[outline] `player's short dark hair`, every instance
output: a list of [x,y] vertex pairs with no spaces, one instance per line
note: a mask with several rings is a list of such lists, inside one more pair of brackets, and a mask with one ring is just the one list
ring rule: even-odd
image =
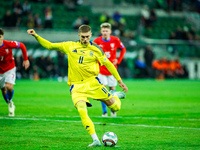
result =
[[91,31],[91,27],[88,25],[81,25],[79,28],[79,33],[85,33]]
[[102,28],[106,28],[111,29],[111,24],[106,22],[104,23],[103,23],[99,26]]
[[0,35],[4,35],[4,32],[2,28],[0,28]]

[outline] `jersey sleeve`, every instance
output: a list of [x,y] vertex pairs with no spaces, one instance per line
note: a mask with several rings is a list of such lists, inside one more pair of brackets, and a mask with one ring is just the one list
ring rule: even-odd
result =
[[21,49],[23,56],[24,60],[28,60],[27,51],[25,45],[23,43],[15,41],[9,41],[8,44],[10,48],[12,48]]
[[11,49],[14,48],[19,48],[20,46],[20,42],[14,41],[9,41],[7,42],[9,46]]
[[107,59],[104,59],[103,64],[103,65],[107,66],[106,67],[109,71],[115,78],[117,81],[121,80],[121,78],[118,72],[117,71],[117,70],[113,64]]
[[118,73],[114,65],[109,61],[101,48],[99,46],[99,50],[97,54],[96,55],[97,58],[101,66],[103,65],[107,66],[106,67],[110,72],[116,79],[117,81],[121,80],[121,78]]
[[24,44],[22,43],[18,43],[20,44],[19,48],[21,49],[23,56],[24,60],[28,60],[27,51],[27,50]]
[[120,38],[117,38],[118,48],[122,50],[121,51],[119,57],[117,61],[117,64],[120,64],[125,54],[126,50],[125,46],[123,44],[119,39]]
[[117,38],[117,46],[119,49],[123,49],[124,47],[123,43],[121,42],[119,38]]
[[123,49],[121,49],[120,55],[117,61],[117,64],[120,64],[125,54],[126,50],[126,48],[124,46]]
[[45,39],[36,34],[35,37],[36,40],[45,48],[49,50],[55,50],[63,52],[63,48],[62,43],[52,43]]

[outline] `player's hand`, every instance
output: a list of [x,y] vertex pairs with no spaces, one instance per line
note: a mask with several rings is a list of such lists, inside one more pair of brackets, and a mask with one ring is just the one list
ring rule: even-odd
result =
[[28,31],[27,29],[27,33],[30,35],[35,36],[36,33],[34,29],[29,29]]
[[23,63],[23,68],[24,66],[26,71],[30,65],[30,64],[29,60],[24,60]]
[[122,81],[123,80],[119,80],[118,82],[120,87],[124,90],[121,91],[128,92],[128,88],[127,87]]
[[114,59],[112,63],[113,65],[117,65],[117,59]]

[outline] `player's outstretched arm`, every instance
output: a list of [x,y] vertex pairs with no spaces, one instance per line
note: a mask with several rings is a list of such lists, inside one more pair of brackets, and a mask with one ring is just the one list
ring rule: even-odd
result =
[[54,50],[61,51],[62,47],[62,44],[60,43],[52,43],[45,39],[41,37],[36,33],[34,29],[31,29],[27,30],[27,33],[30,35],[34,36],[37,41],[45,48],[49,50]]
[[27,50],[24,44],[25,43],[17,42],[19,44],[17,45],[16,46],[21,49],[23,56],[23,60],[24,58],[23,62],[22,66],[23,64],[23,68],[24,66],[26,71],[27,69],[30,65],[30,63],[28,59],[27,52]]

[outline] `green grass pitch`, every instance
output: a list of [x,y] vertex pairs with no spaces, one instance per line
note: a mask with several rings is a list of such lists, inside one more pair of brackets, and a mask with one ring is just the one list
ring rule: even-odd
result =
[[[8,117],[8,107],[1,95],[0,101],[0,150],[39,150],[43,149],[56,150],[73,150],[78,149],[82,150],[87,149],[104,150],[132,150],[136,149],[145,150],[196,150],[200,149],[200,81],[178,80],[155,81],[153,80],[124,80],[130,91],[126,95],[126,99],[122,100],[122,108],[117,114],[117,118],[108,117],[104,118],[100,117],[102,113],[100,101],[90,100],[93,105],[88,111],[89,115],[94,123],[97,134],[100,139],[106,131],[111,131],[117,134],[118,140],[116,147],[109,147],[87,148],[88,144],[92,143],[92,139],[83,127],[77,111],[74,107],[71,99],[67,83],[48,80],[37,81],[23,80],[17,80],[15,87],[14,102],[16,106],[15,117]],[[121,90],[118,86],[116,90]]]

